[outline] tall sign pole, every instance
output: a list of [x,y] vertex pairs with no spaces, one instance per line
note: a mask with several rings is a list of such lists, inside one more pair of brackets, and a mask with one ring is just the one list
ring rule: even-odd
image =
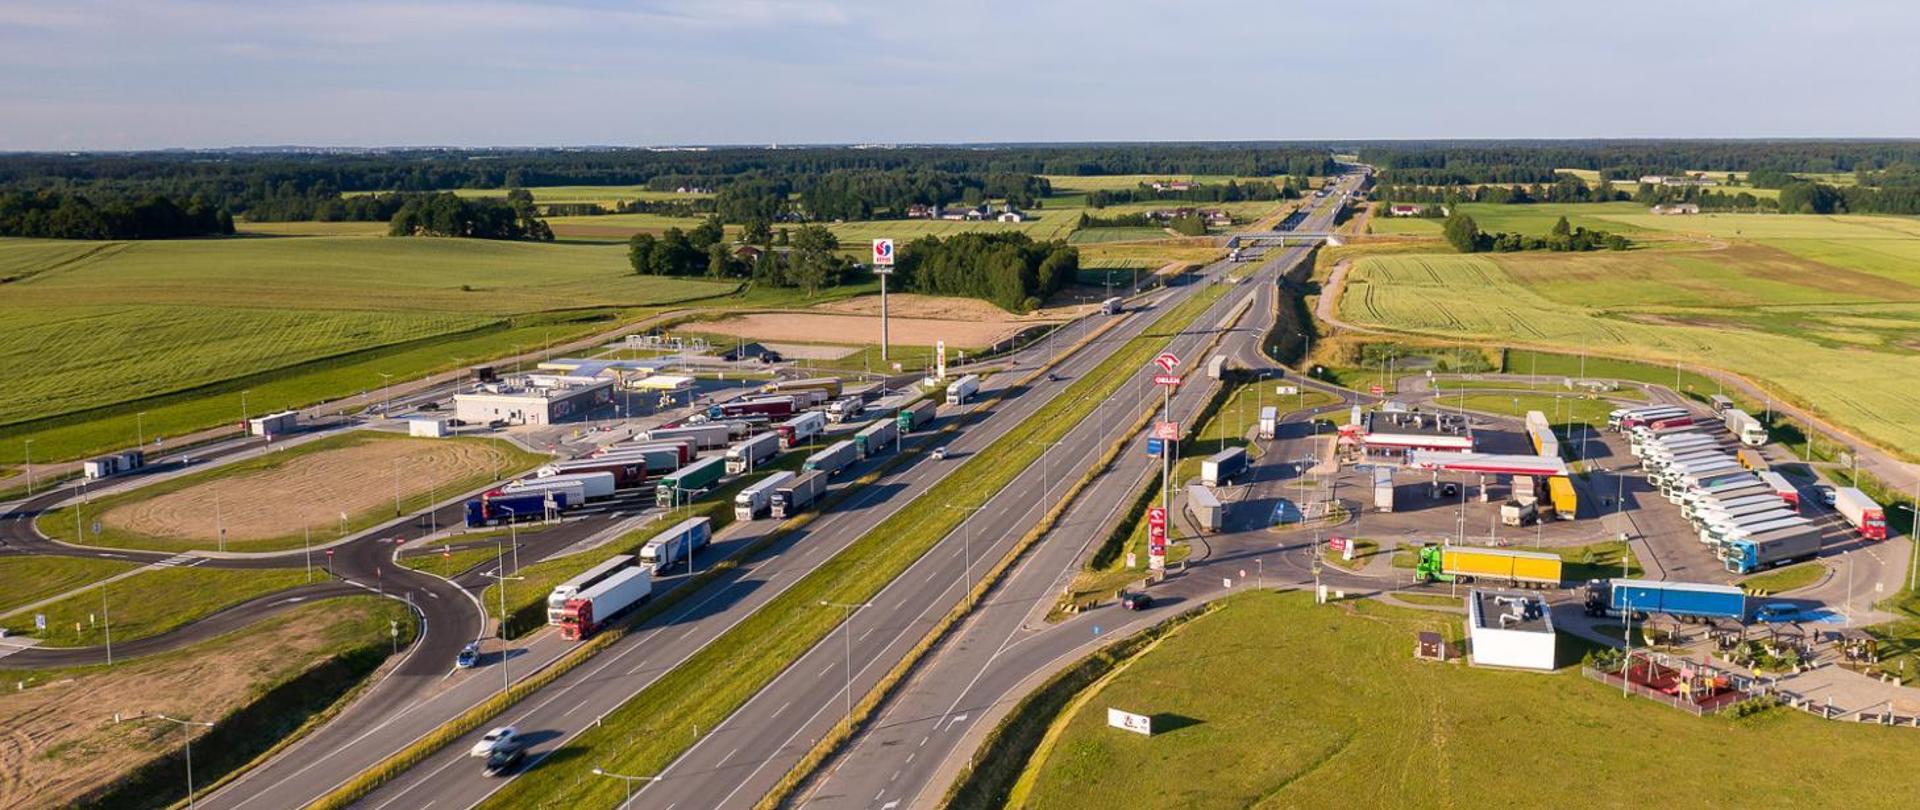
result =
[[1171,507],[1171,477],[1172,461],[1179,435],[1178,426],[1171,418],[1170,404],[1172,391],[1181,381],[1180,376],[1173,373],[1180,363],[1179,357],[1170,352],[1162,352],[1153,361],[1159,372],[1154,377],[1154,382],[1163,388],[1163,419],[1154,426],[1152,436],[1161,441],[1162,475],[1162,505],[1149,511],[1149,570],[1155,572],[1165,571],[1166,533]]
[[879,276],[881,284],[881,344],[880,349],[883,366],[889,359],[889,336],[888,303],[887,297],[889,276],[893,273],[895,254],[894,239],[874,239],[872,243],[872,262],[875,274]]

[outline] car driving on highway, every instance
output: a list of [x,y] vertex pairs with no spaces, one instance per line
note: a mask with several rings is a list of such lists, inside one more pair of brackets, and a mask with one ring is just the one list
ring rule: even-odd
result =
[[478,665],[480,657],[480,648],[478,642],[469,642],[459,653],[456,660],[456,665],[460,668],[473,668]]
[[525,759],[525,748],[516,743],[507,748],[495,750],[487,756],[484,769],[485,774],[489,776],[502,776],[514,770]]
[[506,726],[492,729],[470,749],[470,755],[475,757],[488,756],[497,751],[518,748],[519,736],[516,727]]

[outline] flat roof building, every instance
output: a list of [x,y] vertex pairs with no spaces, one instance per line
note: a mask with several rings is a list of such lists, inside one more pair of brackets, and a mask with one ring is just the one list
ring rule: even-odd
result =
[[612,401],[615,381],[611,379],[547,375],[528,375],[476,386],[475,391],[454,395],[455,417],[465,422],[486,424],[498,421],[520,425],[546,425],[583,418],[596,408]]
[[1535,595],[1474,589],[1469,594],[1467,628],[1470,660],[1474,664],[1550,671],[1556,667],[1556,638],[1550,608],[1543,599]]
[[1411,451],[1440,451],[1471,452],[1474,448],[1474,437],[1464,418],[1457,414],[1413,411],[1390,401],[1382,410],[1363,412],[1357,422],[1341,428],[1343,439],[1357,443],[1367,456],[1395,460],[1402,458]]

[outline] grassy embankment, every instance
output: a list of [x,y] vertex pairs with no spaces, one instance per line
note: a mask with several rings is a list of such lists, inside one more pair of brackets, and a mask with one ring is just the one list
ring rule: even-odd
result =
[[[308,583],[309,575],[302,569],[239,570],[196,567],[174,567],[145,571],[105,586],[104,609],[101,589],[95,587],[3,621],[8,635],[41,638],[45,647],[91,646],[105,644],[109,618],[113,641],[120,642],[161,634],[236,604]],[[47,630],[35,631],[34,615],[47,616]],[[324,582],[328,576],[318,567],[311,576],[312,582]]]
[[374,403],[385,373],[400,381],[613,328],[675,303],[730,294],[735,284],[634,276],[627,267],[623,247],[354,236],[301,236],[120,242],[0,239],[0,275],[25,279],[0,291],[0,370],[14,383],[0,409],[0,464],[21,462],[27,438],[39,463],[132,446],[138,433],[148,440],[234,424],[242,415],[241,391],[252,415],[371,391],[374,395],[348,404],[354,409]]
[[[1885,780],[1825,778],[1799,768],[1752,768],[1754,761],[1792,762],[1806,750],[1824,751],[1819,773],[1898,773],[1920,766],[1920,752],[1909,731],[1829,722],[1796,712],[1697,718],[1567,673],[1545,675],[1420,662],[1407,655],[1416,631],[1431,629],[1458,636],[1458,618],[1361,602],[1334,608],[1313,606],[1309,595],[1254,593],[1238,595],[1209,615],[1194,620],[1104,683],[1066,717],[1005,806],[1046,808],[1479,805],[1509,803],[1521,795],[1548,806],[1592,803],[1594,778],[1607,779],[1606,802],[1628,807],[1651,803],[1764,805],[1889,806]],[[1153,716],[1158,731],[1150,738],[1105,727],[1107,706]],[[1329,671],[1369,687],[1357,690],[1328,682]],[[1392,767],[1342,767],[1341,763],[1389,762]],[[1569,752],[1576,752],[1581,766],[1567,767]],[[1532,744],[1514,747],[1516,733]]]
[[1743,589],[1752,594],[1777,594],[1805,587],[1819,581],[1828,571],[1826,565],[1817,560],[1776,569],[1741,579],[1738,584]]
[[[36,519],[36,527],[49,537],[66,542],[105,547],[173,551],[216,548],[220,538],[211,530],[205,538],[157,537],[100,517],[115,509],[202,485],[295,469],[302,460],[317,454],[350,449],[371,442],[411,442],[430,448],[440,443],[460,443],[478,448],[497,463],[468,468],[456,479],[440,487],[422,488],[418,480],[406,477],[406,469],[377,469],[358,471],[379,485],[396,475],[402,514],[412,514],[437,501],[530,469],[548,460],[548,456],[527,452],[505,441],[471,437],[424,439],[370,431],[353,431],[327,437],[133,489],[50,510]],[[348,514],[344,525],[331,517],[309,527],[284,526],[286,533],[268,537],[242,537],[231,533],[225,540],[230,550],[265,551],[300,549],[308,540],[302,529],[311,528],[313,540],[332,540],[395,518],[394,502],[382,499],[376,504]],[[95,520],[102,524],[98,534],[90,530]],[[279,497],[298,497],[283,493]]]
[[192,764],[195,784],[202,795],[252,760],[267,755],[338,710],[398,645],[403,651],[417,632],[412,613],[396,601],[358,595],[303,606],[235,632],[185,649],[98,666],[40,670],[0,670],[0,726],[36,743],[31,755],[9,760],[7,780],[0,780],[0,806],[146,808],[166,806],[184,799],[181,727],[139,715],[156,713],[216,723],[213,729],[195,729]]
[[139,567],[137,563],[102,559],[45,555],[0,556],[0,583],[6,583],[0,594],[0,612],[4,612],[81,587]]
[[[857,603],[867,601],[959,524],[962,513],[944,507],[951,502],[967,502],[1003,488],[1018,473],[1037,462],[1042,444],[1063,435],[1226,290],[1224,285],[1211,285],[1160,317],[1146,333],[1126,343],[1095,370],[984,449],[969,456],[957,470],[647,688],[567,746],[568,756],[619,772],[657,773],[694,742],[681,732],[691,724],[710,729],[832,631],[843,619],[842,611],[823,609],[818,602]],[[574,769],[551,767],[533,770],[490,798],[486,806],[517,806],[538,795],[547,801],[605,802],[618,800],[620,786],[580,780]],[[674,706],[676,711],[663,714],[653,707]]]

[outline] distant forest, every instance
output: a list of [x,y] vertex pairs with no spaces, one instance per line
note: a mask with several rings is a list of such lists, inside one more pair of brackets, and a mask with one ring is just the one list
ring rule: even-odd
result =
[[[1513,203],[1631,200],[1648,204],[1695,203],[1705,210],[1776,211],[1791,213],[1849,213],[1920,214],[1920,141],[1574,141],[1565,142],[1411,142],[1358,148],[1360,159],[1379,168],[1376,198],[1402,202],[1490,202]],[[1638,182],[1647,175],[1676,175],[1699,171],[1719,186],[1655,186]],[[1781,190],[1777,199],[1755,195],[1728,184],[1727,174],[1745,172],[1747,186]],[[1594,187],[1561,169],[1595,170],[1602,180]],[[1822,175],[1851,175],[1852,185],[1832,182]]]

